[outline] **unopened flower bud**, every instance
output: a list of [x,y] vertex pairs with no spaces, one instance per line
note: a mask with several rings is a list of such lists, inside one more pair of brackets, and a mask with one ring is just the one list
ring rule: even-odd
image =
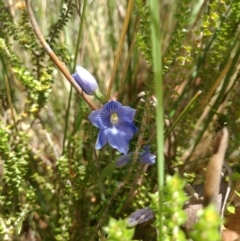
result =
[[74,79],[86,94],[90,95],[94,95],[94,94],[98,88],[98,86],[97,82],[94,77],[90,74],[90,72],[81,66],[77,66],[76,69],[76,73],[72,74],[72,76]]

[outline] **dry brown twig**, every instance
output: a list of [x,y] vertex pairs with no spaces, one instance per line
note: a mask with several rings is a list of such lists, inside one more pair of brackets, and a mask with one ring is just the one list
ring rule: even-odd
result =
[[208,167],[204,191],[204,202],[203,204],[205,207],[212,203],[216,206],[217,206],[217,197],[219,193],[220,186],[221,180],[221,174],[225,156],[226,151],[228,143],[228,132],[227,128],[223,128],[223,130],[218,134],[213,151],[213,154],[208,165]]

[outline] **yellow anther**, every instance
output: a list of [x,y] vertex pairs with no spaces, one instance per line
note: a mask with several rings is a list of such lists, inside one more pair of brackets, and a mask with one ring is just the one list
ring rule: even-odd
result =
[[113,113],[113,115],[112,113],[110,119],[111,123],[113,123],[114,124],[118,122],[119,119],[117,113]]

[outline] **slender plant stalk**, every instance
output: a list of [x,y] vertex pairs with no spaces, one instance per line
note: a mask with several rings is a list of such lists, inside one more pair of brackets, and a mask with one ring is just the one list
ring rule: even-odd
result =
[[67,79],[70,83],[77,91],[82,97],[89,106],[92,110],[96,109],[96,108],[93,103],[89,100],[80,87],[75,81],[72,77],[65,65],[61,62],[51,48],[47,43],[44,38],[38,26],[31,8],[29,0],[25,0],[31,24],[34,31],[41,44],[46,52],[50,57],[51,59],[62,73]]
[[124,83],[127,73],[128,68],[131,60],[133,51],[135,46],[135,33],[136,33],[139,26],[140,20],[139,16],[136,21],[135,28],[134,27],[134,32],[131,43],[127,59],[126,63],[124,67],[123,73],[120,84],[120,89],[118,93],[118,97],[119,96],[123,93],[124,87]]
[[[84,2],[83,9],[81,17],[80,25],[78,33],[78,37],[76,46],[75,51],[74,60],[73,64],[72,69],[71,68],[72,74],[75,70],[79,49],[81,39],[83,30],[83,24],[85,17],[87,2],[87,0],[84,0]],[[68,126],[69,116],[71,104],[73,89],[71,84],[71,86],[68,100],[68,104],[66,112],[65,125],[64,131],[63,144],[63,155],[65,151],[65,143],[67,134]]]
[[205,95],[201,104],[201,108],[204,108],[207,103],[213,94],[224,79],[224,78],[226,74],[229,70],[231,66],[232,62],[232,59],[229,59],[229,60],[223,69],[220,73],[219,75],[206,95],[206,97]]
[[162,229],[163,231],[162,215],[163,197],[164,175],[164,157],[163,153],[164,141],[164,122],[163,99],[163,94],[162,71],[161,48],[161,40],[159,8],[159,0],[150,0],[149,2],[150,6],[151,26],[152,50],[153,66],[154,76],[155,88],[155,92],[157,100],[156,116],[157,136],[157,148],[158,152],[157,163],[158,177],[159,199],[159,221],[158,240],[161,241],[163,240],[163,235]]
[[121,34],[120,40],[118,45],[116,58],[114,64],[112,73],[110,81],[108,88],[106,97],[107,101],[109,100],[113,84],[113,82],[116,76],[117,69],[120,59],[121,56],[124,43],[125,36],[126,34],[130,19],[133,6],[133,0],[129,0],[128,3],[125,20],[124,21],[123,28]]
[[173,124],[166,134],[165,137],[166,139],[169,135],[174,129],[178,123],[186,113],[194,102],[199,96],[202,92],[203,91],[198,91],[190,101],[183,111],[181,113],[177,119]]
[[77,60],[80,44],[81,39],[82,37],[83,29],[83,25],[85,18],[86,9],[87,5],[87,0],[84,0],[83,10],[82,13],[81,17],[80,26],[78,34],[78,37],[75,50],[74,62],[72,68],[72,72],[74,72],[76,66]]
[[8,103],[11,111],[12,118],[14,123],[14,127],[16,131],[17,132],[18,132],[17,128],[16,121],[14,113],[14,110],[12,102],[10,88],[9,83],[6,75],[4,79],[5,81],[5,85],[7,96]]

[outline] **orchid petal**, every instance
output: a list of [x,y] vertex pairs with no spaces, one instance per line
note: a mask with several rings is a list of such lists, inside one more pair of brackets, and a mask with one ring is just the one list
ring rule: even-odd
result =
[[133,122],[136,111],[136,110],[127,106],[123,106],[123,107],[119,109],[117,113],[119,117],[121,123],[122,122]]
[[107,111],[112,114],[113,113],[117,113],[120,107],[121,109],[122,105],[122,104],[116,101],[112,101],[108,102],[108,103],[104,105],[102,109]]
[[98,134],[97,141],[95,147],[96,149],[100,149],[107,143],[108,137],[108,129],[104,129],[106,130],[100,130]]
[[88,117],[88,118],[93,124],[94,125],[100,129],[104,129],[103,126],[102,120],[101,117],[101,110],[96,110],[92,112],[91,113]]
[[108,143],[114,148],[116,149],[121,153],[127,154],[129,148],[128,145],[130,139],[132,139],[133,135],[132,129],[130,128],[126,125],[127,126],[118,126],[116,129],[115,127],[111,128],[108,137]]

